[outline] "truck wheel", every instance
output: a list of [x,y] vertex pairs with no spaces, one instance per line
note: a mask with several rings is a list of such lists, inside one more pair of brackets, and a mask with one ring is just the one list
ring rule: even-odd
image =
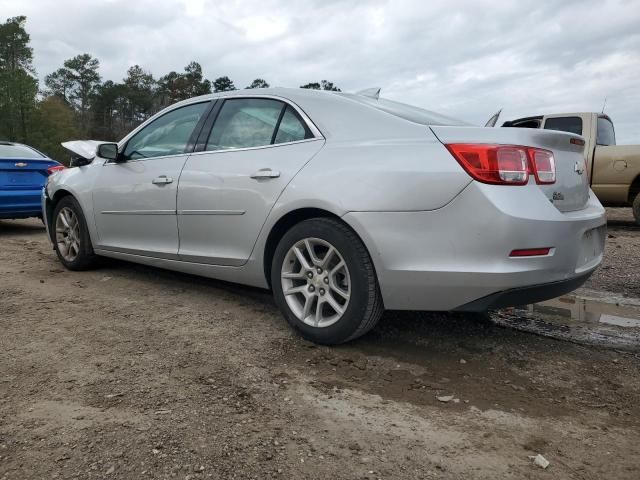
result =
[[640,225],[640,193],[636,194],[635,198],[632,204],[633,214],[637,225]]

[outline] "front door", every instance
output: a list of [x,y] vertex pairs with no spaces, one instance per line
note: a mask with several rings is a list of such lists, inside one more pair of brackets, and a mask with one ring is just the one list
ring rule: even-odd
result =
[[324,138],[314,132],[294,107],[278,100],[261,98],[236,98],[224,100],[205,145],[205,151],[193,153],[188,159],[181,176],[177,205],[180,240],[179,258],[187,261],[234,266],[243,265],[249,257],[261,229],[271,209],[282,191],[293,177],[323,146]]
[[210,102],[203,102],[175,109],[154,120],[132,136],[122,148],[122,152],[117,162],[105,162],[97,178],[93,193],[94,213],[98,236],[96,248],[164,258],[177,258],[178,244],[178,233],[176,211],[176,197],[179,178],[192,144],[191,138]]

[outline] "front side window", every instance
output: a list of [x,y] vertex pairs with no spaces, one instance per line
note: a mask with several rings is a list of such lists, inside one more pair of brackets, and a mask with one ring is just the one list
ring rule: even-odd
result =
[[582,127],[583,129],[582,120],[580,117],[557,117],[555,118],[548,118],[545,122],[544,129],[554,130],[577,134],[582,136]]
[[128,141],[124,153],[124,160],[141,159],[180,154],[184,153],[190,138],[198,122],[210,103],[204,102],[182,107],[174,110],[158,118],[138,132]]
[[596,141],[597,145],[607,146],[612,145],[616,145],[615,135],[614,128],[612,122],[608,118],[602,117],[598,117],[597,122],[597,134]]
[[292,107],[278,100],[251,98],[225,100],[207,140],[206,151],[259,147],[302,140],[313,137],[312,133],[299,117]]

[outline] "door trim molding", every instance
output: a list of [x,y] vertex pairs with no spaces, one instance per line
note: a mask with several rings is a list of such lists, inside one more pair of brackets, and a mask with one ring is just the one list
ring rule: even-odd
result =
[[243,215],[247,212],[244,210],[229,210],[219,209],[217,210],[179,210],[177,215]]
[[106,210],[100,212],[101,214],[112,215],[176,215],[176,210]]

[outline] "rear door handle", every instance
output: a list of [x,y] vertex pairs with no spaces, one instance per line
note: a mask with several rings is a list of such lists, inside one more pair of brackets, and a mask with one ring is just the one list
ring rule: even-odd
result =
[[152,180],[152,183],[158,185],[169,184],[173,182],[173,179],[170,177],[165,176],[167,175],[162,175],[157,177]]
[[251,175],[250,178],[255,179],[260,179],[277,178],[280,176],[280,172],[278,171],[273,170],[269,168],[265,168],[259,170]]

